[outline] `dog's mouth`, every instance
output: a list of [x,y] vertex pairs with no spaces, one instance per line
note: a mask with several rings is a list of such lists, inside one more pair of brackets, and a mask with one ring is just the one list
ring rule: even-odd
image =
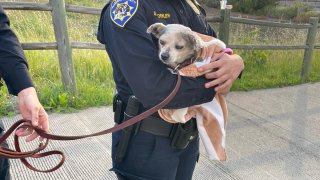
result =
[[201,57],[198,56],[199,53],[195,52],[193,53],[188,56],[182,61],[180,63],[178,62],[173,61],[169,59],[170,60],[164,60],[160,57],[159,56],[160,61],[166,65],[171,69],[174,71],[180,70],[181,69],[191,64],[192,64],[197,61],[201,61]]
[[161,61],[165,64],[171,69],[175,72],[193,63],[194,62],[196,61],[190,60],[186,60],[179,64],[175,64],[177,63],[173,64],[167,63],[163,61]]
[[191,59],[186,60],[179,64],[178,65],[180,69],[185,67],[195,62],[194,59],[195,58],[191,58]]
[[184,61],[180,63],[175,65],[174,70],[179,70],[189,65],[195,63],[193,62],[200,61],[198,60],[202,57],[195,56],[194,55],[190,56],[191,57],[185,59]]

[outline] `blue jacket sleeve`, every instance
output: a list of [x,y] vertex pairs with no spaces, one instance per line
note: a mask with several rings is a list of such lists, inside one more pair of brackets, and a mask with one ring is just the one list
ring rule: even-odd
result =
[[21,46],[15,34],[10,28],[9,24],[9,20],[1,6],[0,7],[0,73],[6,83],[8,89],[10,94],[16,95],[22,90],[29,87],[33,87],[33,84],[28,71],[28,65],[24,54]]
[[[114,68],[118,67],[132,90],[134,95],[141,101],[145,108],[149,108],[157,104],[165,98],[172,90],[176,83],[177,75],[171,73],[163,63],[159,60],[157,47],[153,41],[151,35],[146,33],[148,27],[144,13],[138,12],[127,24],[124,28],[122,28],[114,24],[110,18],[110,12],[104,12],[100,21],[98,36],[98,40],[105,45]],[[215,93],[213,88],[205,88],[204,85],[208,80],[203,77],[196,78],[182,77],[182,82],[179,91],[175,97],[166,108],[181,108],[199,104],[211,101],[214,97]]]

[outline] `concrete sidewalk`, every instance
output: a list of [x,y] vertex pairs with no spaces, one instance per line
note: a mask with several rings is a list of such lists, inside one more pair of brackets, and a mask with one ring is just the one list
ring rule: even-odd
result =
[[[283,88],[243,92],[232,92],[227,96],[230,117],[227,129],[227,148],[228,160],[222,163],[209,161],[201,145],[201,156],[194,175],[194,180],[231,179],[255,180],[260,179],[320,179],[320,83],[315,83]],[[22,180],[26,179],[35,180],[108,180],[116,179],[113,173],[108,171],[111,166],[110,150],[111,142],[111,135],[97,137],[69,142],[61,142],[51,141],[47,149],[52,150],[56,149],[63,151],[66,155],[66,161],[62,168],[52,173],[46,174],[33,172],[22,165],[19,160],[11,160],[12,165],[11,174],[13,180]],[[112,112],[110,107],[93,108],[70,114],[50,114],[51,132],[62,135],[81,135],[99,131],[112,126]],[[30,161],[38,167],[47,168],[57,163],[57,158],[41,160]],[[1,119],[8,128],[19,117]],[[31,148],[29,143],[26,148]],[[11,147],[13,142],[10,138]]]

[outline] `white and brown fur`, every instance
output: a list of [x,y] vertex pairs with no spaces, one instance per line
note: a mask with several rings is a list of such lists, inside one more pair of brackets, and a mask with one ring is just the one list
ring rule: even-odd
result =
[[[184,67],[186,69],[196,61],[202,60],[199,57],[202,49],[212,45],[220,46],[222,49],[227,47],[220,39],[214,39],[208,42],[204,42],[198,35],[189,28],[178,24],[173,24],[165,25],[161,23],[155,23],[148,28],[147,32],[152,34],[159,39],[159,59],[172,70],[179,69],[181,70],[185,76],[194,76],[194,72],[187,73],[191,71],[184,71]],[[171,123],[185,123],[188,119],[185,118],[187,114],[196,114],[198,128],[200,136],[210,159],[215,160],[226,160],[225,145],[225,130],[228,113],[224,96],[217,94],[215,98],[211,102],[186,108],[178,109],[162,109],[158,111],[160,116],[165,120]],[[195,67],[192,71],[197,71]]]
[[200,53],[203,48],[208,46],[215,45],[220,47],[224,49],[227,46],[222,41],[218,39],[214,39],[210,41],[205,42],[194,32],[189,28],[185,26],[178,24],[171,24],[165,25],[161,23],[155,23],[150,26],[147,30],[147,32],[152,34],[159,39],[159,58],[162,62],[170,67],[170,68],[175,69],[179,64],[181,68],[190,64],[199,59]]

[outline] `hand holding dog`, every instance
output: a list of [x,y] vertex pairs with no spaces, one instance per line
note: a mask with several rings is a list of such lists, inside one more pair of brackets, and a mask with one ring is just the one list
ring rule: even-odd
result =
[[206,72],[205,77],[208,79],[214,79],[210,82],[205,84],[205,87],[208,88],[215,86],[215,91],[218,93],[225,95],[229,92],[232,86],[233,81],[236,80],[239,75],[244,68],[244,63],[241,57],[237,55],[229,55],[223,52],[219,52],[221,53],[214,53],[211,60],[211,63],[200,67],[198,69],[199,73],[200,72],[212,71],[207,73]]
[[[223,48],[219,46],[215,45],[211,45],[207,47],[201,49],[201,53],[200,55],[203,59],[207,59],[208,57],[213,58],[214,54],[222,52]],[[213,37],[206,35],[198,33],[197,34],[204,42],[208,42],[212,40],[213,39],[214,39]]]
[[[18,93],[19,105],[20,112],[23,118],[29,120],[31,120],[32,126],[38,127],[44,130],[44,131],[48,131],[49,129],[48,115],[47,114],[43,107],[40,103],[37,96],[35,88],[31,87],[25,89]],[[28,142],[32,141],[35,139],[39,136],[36,132],[30,129],[27,129],[21,128],[16,131],[16,135],[19,136],[30,136],[26,138],[27,143]],[[44,138],[40,138],[40,140],[42,139]]]

